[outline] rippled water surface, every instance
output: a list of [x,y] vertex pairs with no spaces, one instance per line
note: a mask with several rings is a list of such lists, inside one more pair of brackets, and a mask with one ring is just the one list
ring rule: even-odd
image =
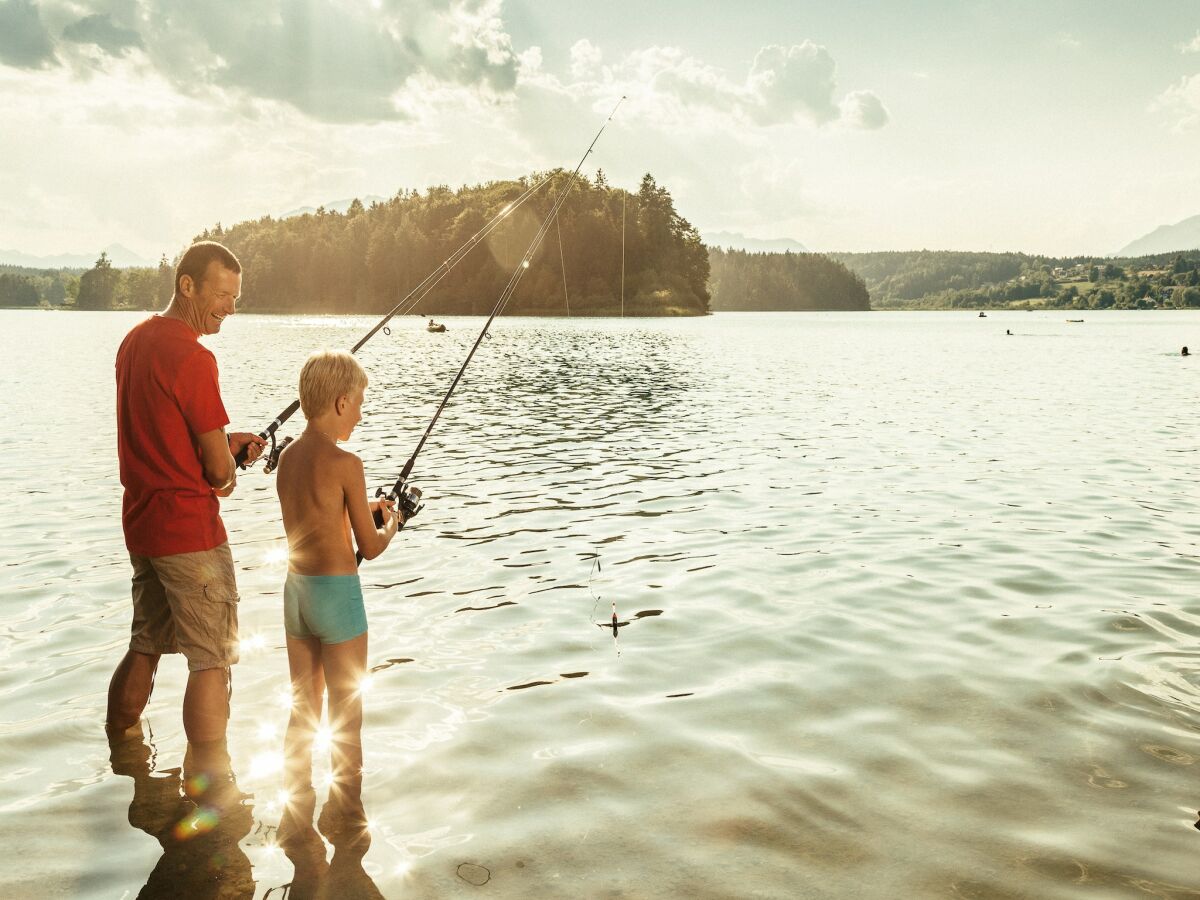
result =
[[[366,701],[364,797],[374,837],[345,897],[1200,897],[1200,690],[1198,361],[1177,356],[1182,343],[1200,347],[1200,314],[1183,312],[1091,313],[1077,325],[1060,313],[722,314],[699,320],[501,320],[479,352],[415,469],[429,505],[384,556],[363,566],[374,680]],[[129,571],[119,524],[112,363],[119,340],[141,315],[0,311],[3,522],[0,681],[0,890],[6,896],[135,897],[163,861],[160,843],[133,823],[169,812],[185,747],[179,712],[186,671],[180,658],[165,658],[148,714],[140,800],[126,764],[112,760],[102,727],[106,683],[129,638]],[[230,744],[240,787],[254,797],[227,850],[244,872],[245,895],[280,897],[293,867],[275,846],[287,676],[282,627],[282,533],[271,479],[254,470],[222,506],[239,568],[244,661],[237,667]],[[366,345],[367,417],[351,443],[375,484],[389,483],[417,440],[482,320],[451,318],[447,335],[430,335],[412,318]],[[257,431],[294,397],[298,366],[313,348],[350,346],[370,319],[245,317],[212,339],[234,428]],[[601,627],[614,602],[623,622],[618,643]]]

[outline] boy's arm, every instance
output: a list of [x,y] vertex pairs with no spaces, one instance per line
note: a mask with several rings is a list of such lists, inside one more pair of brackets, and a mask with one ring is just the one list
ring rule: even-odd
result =
[[396,533],[398,524],[394,511],[384,504],[378,506],[383,519],[383,527],[376,527],[371,505],[368,501],[364,470],[361,460],[357,456],[348,453],[344,463],[345,477],[343,486],[344,500],[357,547],[364,559],[374,559],[382,553]]

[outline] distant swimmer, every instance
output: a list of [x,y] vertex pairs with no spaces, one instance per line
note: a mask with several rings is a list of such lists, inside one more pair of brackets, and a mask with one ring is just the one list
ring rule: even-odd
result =
[[1010,329],[1006,329],[1006,335],[1011,336],[1012,334],[1011,330]]
[[1187,346],[1183,346],[1181,352],[1181,356],[1185,357],[1190,355],[1189,350]]

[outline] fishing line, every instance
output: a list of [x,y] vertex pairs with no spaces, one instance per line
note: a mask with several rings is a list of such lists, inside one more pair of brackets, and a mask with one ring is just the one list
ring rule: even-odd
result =
[[600,554],[596,553],[593,558],[593,564],[589,573],[588,584],[588,590],[593,596],[595,601],[589,618],[592,623],[602,628],[611,628],[617,657],[619,658],[620,652],[618,637],[619,633],[618,629],[623,623],[619,622],[615,602],[615,596],[611,601],[611,622],[596,621],[596,610],[601,600],[601,596],[594,590],[592,584],[594,576],[601,573]]
[[[405,315],[412,311],[469,252],[540,189],[551,182],[554,176],[553,172],[525,190],[521,195],[507,205],[431,272],[387,313],[351,348],[350,353],[355,353],[382,329],[388,335],[387,323],[397,315]],[[275,435],[278,429],[292,417],[301,405],[298,398],[257,435],[261,439],[271,441],[271,450],[265,455],[264,474],[270,474],[277,465],[280,453],[291,441],[290,436],[277,445]],[[248,447],[242,449],[234,458],[239,468],[247,469]]]
[[[407,489],[407,483],[415,462],[445,407],[494,320],[509,304],[522,277],[529,267],[548,230],[573,187],[580,170],[606,128],[626,98],[622,96],[598,131],[571,174],[566,186],[558,192],[549,212],[541,224],[501,294],[412,454],[404,465],[392,488],[386,492],[380,487],[375,495],[399,502],[406,519],[418,513],[423,506],[419,489]],[[382,524],[382,516],[376,511],[377,524]],[[357,558],[361,564],[362,556],[358,553]]]

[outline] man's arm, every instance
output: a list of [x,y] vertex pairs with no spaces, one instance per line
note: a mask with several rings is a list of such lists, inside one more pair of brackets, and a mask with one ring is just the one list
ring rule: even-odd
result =
[[236,466],[230,450],[230,443],[223,428],[202,433],[197,438],[205,480],[213,487],[218,496],[229,496],[236,484]]

